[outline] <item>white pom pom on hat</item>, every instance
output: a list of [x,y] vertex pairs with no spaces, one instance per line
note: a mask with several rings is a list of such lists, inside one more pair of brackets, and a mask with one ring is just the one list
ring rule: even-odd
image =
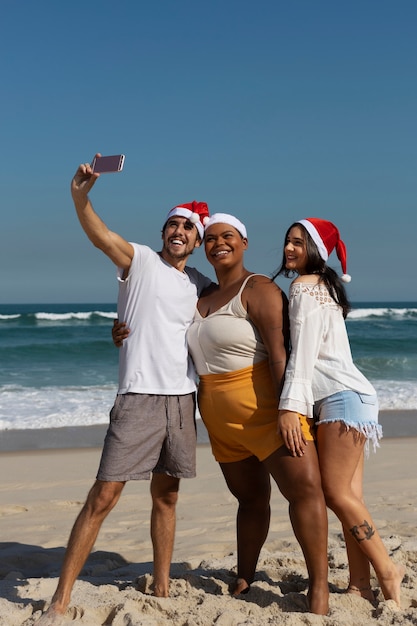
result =
[[190,217],[190,221],[194,224],[197,224],[200,220],[200,219],[199,215],[195,212],[193,212]]
[[343,273],[340,279],[347,284],[351,281],[351,277],[347,272],[347,254],[346,247],[340,236],[339,230],[332,222],[318,218],[305,218],[297,222],[304,226],[312,238],[318,249],[321,258],[326,261],[334,249],[341,264]]
[[208,205],[204,202],[192,201],[194,202],[179,205],[175,207],[168,213],[167,220],[174,216],[178,216],[187,218],[192,223],[195,225],[199,233],[201,240],[204,235],[204,222],[209,216],[209,212]]

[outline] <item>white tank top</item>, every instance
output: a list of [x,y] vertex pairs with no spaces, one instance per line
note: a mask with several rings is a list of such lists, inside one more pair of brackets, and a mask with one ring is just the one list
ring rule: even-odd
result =
[[245,279],[238,293],[231,300],[216,311],[204,318],[197,309],[193,321],[188,329],[187,336],[188,346],[198,375],[213,374],[222,374],[251,366],[269,357],[258,331],[251,321],[241,301],[242,292],[252,274]]

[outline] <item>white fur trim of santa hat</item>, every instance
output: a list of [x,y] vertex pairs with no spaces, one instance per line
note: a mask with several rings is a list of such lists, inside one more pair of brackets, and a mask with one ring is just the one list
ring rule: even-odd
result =
[[208,207],[206,203],[194,201],[183,206],[181,205],[175,207],[168,213],[167,220],[174,216],[179,216],[187,219],[196,226],[200,237],[202,239],[204,235],[204,228],[203,224],[209,215]]
[[211,226],[218,223],[224,223],[232,226],[243,236],[241,237],[247,238],[247,231],[245,225],[237,218],[232,215],[224,213],[215,213],[207,220],[205,220],[205,227],[204,225],[205,232]]
[[306,229],[312,238],[318,249],[320,255],[323,260],[326,261],[328,260],[328,252],[326,248],[320,235],[314,225],[307,219],[303,219],[298,222],[303,225]]

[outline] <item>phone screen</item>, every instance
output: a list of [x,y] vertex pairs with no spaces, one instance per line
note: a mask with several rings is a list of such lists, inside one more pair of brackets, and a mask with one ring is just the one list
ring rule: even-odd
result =
[[93,172],[100,173],[120,172],[123,168],[125,156],[122,153],[117,155],[94,157],[91,165]]

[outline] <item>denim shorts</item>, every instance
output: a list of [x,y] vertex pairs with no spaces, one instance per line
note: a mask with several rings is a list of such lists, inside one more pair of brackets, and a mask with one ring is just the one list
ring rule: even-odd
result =
[[379,409],[377,396],[359,393],[354,391],[347,390],[339,392],[315,402],[314,407],[314,415],[316,426],[327,423],[338,422],[344,423],[347,429],[353,428],[365,436],[367,440],[365,446],[366,453],[369,447],[369,441],[372,441],[374,449],[379,446],[379,440],[382,436],[382,428],[378,422],[378,415]]

